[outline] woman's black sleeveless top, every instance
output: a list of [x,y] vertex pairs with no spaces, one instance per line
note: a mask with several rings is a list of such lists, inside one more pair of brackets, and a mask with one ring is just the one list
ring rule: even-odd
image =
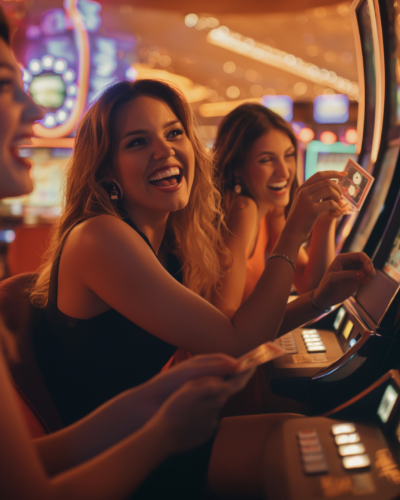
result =
[[[57,307],[57,298],[59,258],[54,261],[51,272],[48,303],[44,311],[44,328],[35,340],[35,350],[41,370],[62,420],[65,425],[75,422],[114,396],[127,389],[145,382],[158,373],[174,353],[176,348],[151,334],[130,321],[117,311],[112,309],[89,319],[76,319],[63,314]],[[125,220],[146,242],[152,248],[146,236],[137,229],[131,221]],[[157,314],[156,306],[152,314]]]

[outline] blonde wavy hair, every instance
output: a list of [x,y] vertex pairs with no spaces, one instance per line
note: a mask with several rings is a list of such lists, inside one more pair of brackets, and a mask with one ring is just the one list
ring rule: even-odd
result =
[[86,220],[102,214],[109,214],[121,219],[125,217],[123,203],[112,204],[105,186],[112,178],[112,160],[116,144],[114,133],[116,116],[123,104],[140,96],[148,96],[165,102],[181,122],[194,150],[195,162],[194,180],[189,201],[186,207],[169,215],[164,243],[171,252],[175,254],[182,266],[184,285],[201,296],[208,298],[217,286],[222,273],[221,262],[227,261],[229,255],[224,244],[223,237],[225,226],[220,194],[214,185],[215,171],[213,156],[203,145],[194,128],[194,119],[191,109],[184,96],[179,90],[165,81],[144,79],[133,82],[119,82],[108,88],[84,115],[77,131],[74,151],[68,166],[64,188],[64,209],[53,232],[51,243],[35,284],[32,287],[30,295],[32,303],[38,307],[45,307],[48,301],[50,274],[52,263],[60,255],[66,238],[73,227]]

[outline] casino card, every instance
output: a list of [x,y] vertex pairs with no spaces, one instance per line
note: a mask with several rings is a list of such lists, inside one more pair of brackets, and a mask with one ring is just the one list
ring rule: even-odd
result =
[[373,177],[359,165],[349,158],[344,169],[345,172],[347,172],[347,176],[339,180],[338,183],[341,189],[343,197],[358,211],[360,210],[363,204],[374,181]]
[[253,350],[247,353],[238,359],[240,363],[236,371],[240,373],[241,372],[251,369],[253,367],[258,366],[272,360],[285,354],[287,354],[287,352],[277,344],[271,342],[267,342],[259,346]]

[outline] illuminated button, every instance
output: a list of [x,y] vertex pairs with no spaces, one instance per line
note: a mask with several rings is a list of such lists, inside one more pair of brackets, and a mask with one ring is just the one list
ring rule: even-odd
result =
[[302,455],[315,454],[321,453],[322,451],[322,449],[320,445],[318,444],[319,445],[309,446],[302,446],[301,444],[301,451]]
[[349,456],[342,459],[342,463],[345,469],[356,469],[365,468],[369,466],[370,466],[370,460],[368,456],[369,455],[364,454],[362,455]]
[[319,453],[317,454],[303,455],[302,458],[302,460],[304,464],[308,463],[319,462],[325,461],[325,457],[323,453]]
[[307,351],[311,353],[312,352],[326,352],[326,349],[324,345],[323,344],[321,345],[307,346]]
[[346,434],[350,434],[355,432],[356,430],[355,425],[352,423],[344,423],[342,424],[337,424],[333,425],[331,429],[333,435]]
[[297,433],[297,437],[300,439],[317,438],[318,436],[316,431],[312,429],[305,429],[307,430],[300,431]]
[[361,443],[357,443],[359,444],[353,444],[341,445],[338,447],[339,455],[343,457],[353,455],[360,455],[364,453],[365,453],[365,448],[363,444]]
[[318,334],[318,331],[315,329],[305,329],[301,332],[304,334]]
[[304,340],[313,340],[311,339],[319,340],[321,339],[320,335],[316,334],[303,334],[302,336]]
[[304,343],[307,345],[305,346],[309,347],[317,345],[324,345],[322,341],[308,341]]
[[303,464],[303,468],[305,473],[310,475],[314,474],[318,474],[327,473],[329,470],[327,464],[325,460],[317,462],[305,463]]
[[360,441],[360,437],[358,433],[353,433],[351,434],[343,434],[335,436],[335,441],[336,445],[340,446],[341,445],[358,443]]

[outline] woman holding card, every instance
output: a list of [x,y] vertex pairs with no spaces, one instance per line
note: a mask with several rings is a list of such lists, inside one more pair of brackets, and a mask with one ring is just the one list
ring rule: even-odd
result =
[[[218,352],[238,356],[316,316],[317,312],[308,293],[287,307],[298,251],[310,233],[316,220],[323,212],[340,211],[340,190],[327,174],[320,174],[307,182],[297,190],[287,222],[254,292],[230,318],[200,296],[209,296],[218,283],[222,272],[220,262],[229,263],[218,228],[224,227],[219,195],[213,184],[213,160],[196,135],[190,107],[180,91],[164,82],[138,79],[135,83],[121,82],[109,87],[85,114],[77,132],[75,146],[66,180],[64,212],[61,216],[46,266],[42,271],[32,294],[33,303],[45,308],[50,327],[49,333],[43,332],[41,360],[54,399],[65,422],[73,422],[115,394],[146,381],[160,370],[178,347],[196,354]],[[362,254],[352,254],[336,259],[313,294],[313,300],[323,309],[344,300],[374,273],[370,259]],[[183,286],[167,272],[158,258],[160,247],[166,243],[183,264]]]
[[[227,224],[230,232],[226,239],[226,243],[233,257],[233,265],[222,281],[221,286],[213,297],[213,303],[229,317],[251,293],[264,269],[266,257],[271,254],[285,225],[298,185],[296,174],[297,141],[290,125],[279,115],[259,104],[245,104],[238,107],[226,116],[220,125],[215,147],[223,206],[227,216]],[[338,198],[335,210],[324,211],[317,219],[313,229],[308,252],[301,247],[296,259],[293,283],[300,294],[310,291],[317,287],[326,270],[335,257],[335,235],[336,219],[345,213],[345,205]],[[329,171],[310,179],[340,179],[343,174]]]

